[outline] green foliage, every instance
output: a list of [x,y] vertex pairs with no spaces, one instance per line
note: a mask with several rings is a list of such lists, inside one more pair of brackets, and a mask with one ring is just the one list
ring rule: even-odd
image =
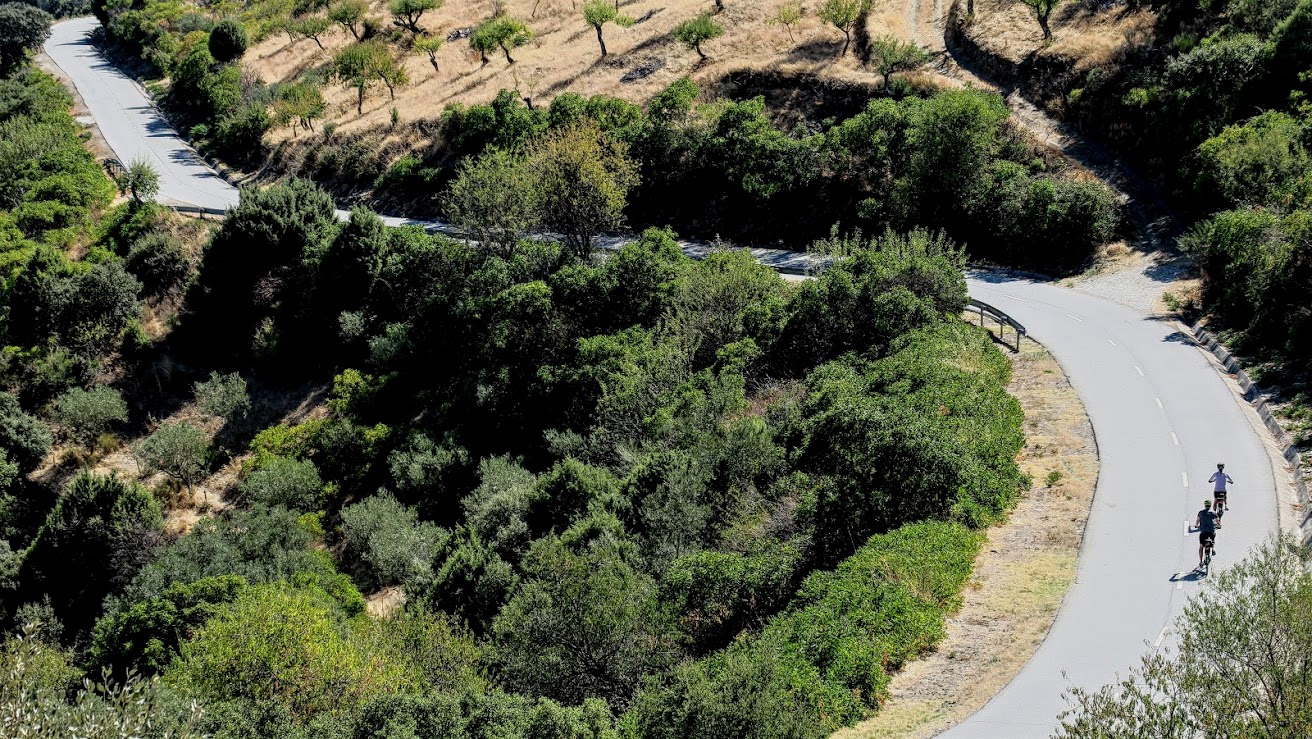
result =
[[537,221],[536,190],[530,183],[522,159],[502,149],[493,149],[474,159],[467,159],[461,166],[447,194],[446,207],[453,223],[469,231],[470,235],[482,245],[495,249],[506,256],[511,256],[519,241]]
[[208,40],[208,49],[216,61],[223,64],[239,59],[245,52],[249,45],[249,37],[245,27],[240,21],[229,19],[217,23],[210,32]]
[[391,495],[381,493],[342,510],[343,539],[346,545],[347,561],[357,569],[357,581],[370,590],[394,584],[404,584],[413,588],[422,588],[432,577],[432,563],[443,533],[430,523],[418,521],[415,512],[398,503]]
[[533,546],[523,564],[525,578],[492,626],[501,670],[508,685],[574,705],[589,697],[603,697],[618,709],[627,706],[644,675],[670,662],[673,644],[657,608],[653,583],[626,563],[623,544],[603,534],[596,540],[571,543],[569,532],[561,539],[542,539]]
[[353,88],[357,91],[357,114],[361,114],[366,90],[376,81],[384,82],[391,89],[403,83],[404,70],[396,66],[386,48],[375,42],[363,42],[351,45],[343,49],[334,57],[331,69],[331,75],[345,86]]
[[869,12],[871,5],[870,0],[825,0],[816,12],[818,18],[832,25],[844,34],[844,44],[840,52],[839,57],[846,55],[850,46],[852,34],[858,22],[865,18]]
[[56,399],[53,415],[53,420],[81,445],[90,448],[115,423],[125,423],[128,419],[128,408],[120,393],[112,388],[101,385],[88,390],[77,388],[70,390]]
[[186,282],[194,270],[192,259],[181,239],[167,231],[151,229],[132,242],[124,263],[127,271],[141,283],[144,295],[160,296]]
[[39,50],[42,44],[50,36],[50,29],[53,19],[50,14],[32,5],[16,2],[0,3],[0,74],[7,74],[15,69],[26,60],[28,54]]
[[582,11],[585,21],[595,29],[601,50],[601,56],[605,57],[608,53],[603,39],[602,30],[604,25],[612,22],[622,27],[628,27],[634,25],[634,19],[628,16],[619,14],[616,6],[605,0],[590,0],[585,3]]
[[511,55],[511,51],[528,43],[533,38],[532,30],[523,22],[506,15],[498,15],[478,26],[469,36],[471,47],[480,53],[483,63],[487,63],[487,54],[497,49],[502,50],[509,65],[516,62]]
[[250,412],[251,402],[245,379],[235,372],[222,375],[216,372],[211,372],[210,377],[206,380],[195,383],[194,392],[200,411],[215,418],[230,421],[241,419]]
[[181,645],[179,658],[167,672],[164,680],[209,701],[241,700],[282,705],[303,721],[321,713],[337,710],[348,711],[367,701],[406,687],[414,679],[400,662],[384,659],[366,644],[364,627],[341,624],[332,600],[316,588],[295,588],[284,585],[253,585],[241,591],[233,602],[225,605],[198,630],[195,637]]
[[270,506],[278,506],[297,511],[318,511],[324,506],[326,496],[324,484],[315,465],[310,461],[273,457],[247,476],[240,485],[241,492],[250,502]]
[[603,134],[593,125],[583,124],[549,132],[535,141],[527,152],[526,166],[538,200],[541,224],[562,234],[567,246],[582,258],[590,254],[593,239],[600,231],[618,227],[623,223],[623,212],[629,190],[638,183],[638,174],[623,144]]
[[891,34],[872,40],[870,47],[870,61],[880,73],[883,78],[885,92],[889,89],[890,76],[895,72],[915,68],[927,63],[932,57],[929,53],[915,43],[902,41]]
[[162,526],[161,508],[154,497],[141,486],[114,476],[102,476],[84,472],[75,477],[42,525],[24,559],[22,577],[26,589],[49,597],[57,615],[76,632],[90,626],[95,610],[117,581],[122,582],[135,574],[135,555]]
[[368,11],[368,5],[362,0],[340,0],[329,8],[327,16],[328,20],[339,24],[352,34],[355,41],[361,41],[360,28]]
[[783,25],[788,33],[790,41],[794,40],[793,31],[794,26],[799,23],[806,13],[806,9],[801,2],[786,2],[777,9],[774,15],[769,18],[766,22],[772,25]]
[[203,431],[184,421],[164,424],[134,448],[134,453],[147,471],[163,473],[187,488],[189,492],[194,484],[203,479],[208,471],[210,460],[210,441]]
[[138,674],[153,675],[164,671],[177,655],[180,644],[187,640],[217,612],[220,606],[236,599],[247,586],[246,580],[234,574],[203,578],[194,582],[170,584],[159,596],[144,599],[97,621],[93,633],[89,658],[92,669],[107,669],[120,676],[133,670]]
[[48,427],[37,418],[24,412],[17,398],[9,393],[0,391],[0,449],[6,456],[8,461],[16,466],[18,475],[26,476],[41,464],[53,441],[52,435]]
[[159,191],[159,174],[150,163],[142,158],[130,163],[123,175],[119,184],[121,190],[129,195],[135,203],[139,204],[155,198]]
[[326,17],[318,16],[309,16],[293,22],[290,27],[292,32],[304,38],[313,39],[318,47],[323,51],[322,37],[332,28],[334,21]]
[[[1307,573],[1308,551],[1290,538],[1272,538],[1253,550],[1245,559],[1209,578],[1198,594],[1187,602],[1171,628],[1180,643],[1174,650],[1149,654],[1122,680],[1096,690],[1072,689],[1068,695],[1071,708],[1060,716],[1062,724],[1055,736],[1067,739],[1113,735],[1125,736],[1155,732],[1177,736],[1200,735],[1243,735],[1277,737],[1302,735],[1312,725],[1303,659],[1312,643],[1312,636],[1306,616],[1312,597],[1312,581]],[[1230,676],[1219,682],[1216,675]]]
[[[314,537],[301,523],[297,515],[287,510],[256,507],[236,512],[227,518],[204,518],[185,536],[157,551],[155,558],[140,571],[124,591],[122,602],[107,609],[110,614],[131,602],[161,597],[171,585],[191,583],[206,578],[229,575],[239,576],[251,583],[266,583],[292,579],[299,574],[320,582],[329,582],[336,574],[330,560],[323,553],[309,550]],[[334,587],[344,608],[360,596]]]
[[426,54],[435,73],[440,71],[437,57],[437,53],[445,43],[445,39],[441,36],[437,35],[422,34],[415,37],[412,47],[415,51]]
[[442,5],[441,0],[390,0],[388,8],[393,17],[393,22],[398,26],[408,30],[415,34],[421,34],[423,29],[417,24],[425,11],[437,9]]
[[199,704],[185,705],[173,700],[156,682],[133,677],[124,682],[93,683],[89,680],[70,692],[74,670],[69,656],[46,644],[29,631],[23,635],[9,638],[0,652],[0,710],[10,717],[6,727],[17,735],[41,739],[75,736],[91,739],[115,739],[126,736],[155,736],[168,739],[200,739],[206,735],[198,729],[204,710]]
[[723,36],[724,28],[710,18],[710,14],[704,14],[683,22],[671,30],[671,37],[698,53],[700,60],[704,60],[708,57],[701,49],[701,43]]
[[1240,125],[1230,126],[1199,146],[1200,172],[1199,191],[1214,189],[1230,206],[1265,206],[1275,208],[1286,207],[1295,197],[1301,202],[1309,196],[1307,177],[1312,165],[1303,143],[1304,127],[1292,116],[1274,111],[1261,114]]

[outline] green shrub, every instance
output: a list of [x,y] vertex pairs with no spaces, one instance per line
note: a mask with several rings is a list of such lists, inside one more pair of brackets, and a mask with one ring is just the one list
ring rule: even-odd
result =
[[224,64],[240,58],[245,52],[249,45],[249,37],[243,24],[239,21],[229,19],[221,21],[212,28],[208,40],[208,48],[211,54],[218,63]]
[[89,448],[115,423],[125,423],[128,419],[128,408],[119,392],[106,386],[96,386],[90,390],[72,389],[55,400],[54,419],[69,435],[82,445]]
[[6,392],[0,392],[0,449],[4,450],[9,460],[17,466],[19,474],[25,476],[41,464],[53,441],[52,435],[48,427],[37,418],[24,412],[16,396]]
[[125,260],[125,267],[142,285],[145,294],[153,296],[163,295],[186,281],[194,270],[191,257],[178,237],[167,231],[149,231],[133,242]]
[[208,380],[197,382],[194,386],[194,391],[200,410],[205,414],[227,421],[239,420],[249,414],[251,402],[245,379],[235,372],[222,375],[212,371]]
[[419,521],[413,510],[406,508],[389,495],[379,494],[342,510],[343,534],[347,549],[347,560],[355,566],[359,579],[365,587],[376,588],[394,584],[404,584],[420,588],[432,578],[432,564],[442,533],[432,524]]
[[270,506],[279,506],[298,511],[316,511],[323,507],[325,500],[325,486],[313,462],[275,457],[247,476],[240,485],[241,492],[249,501]]

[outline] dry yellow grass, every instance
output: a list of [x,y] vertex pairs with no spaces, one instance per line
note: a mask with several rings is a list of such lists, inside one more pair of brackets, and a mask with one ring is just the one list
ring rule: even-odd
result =
[[[676,24],[714,8],[713,0],[621,0],[621,12],[640,21],[628,29],[609,24],[604,30],[609,56],[601,58],[594,31],[582,20],[582,0],[540,0],[532,17],[535,0],[509,0],[503,4],[507,13],[530,24],[536,38],[513,54],[517,64],[511,65],[498,52],[483,66],[464,38],[447,43],[438,53],[440,71],[435,73],[424,53],[402,58],[412,83],[398,90],[394,102],[381,86],[367,96],[363,116],[356,116],[354,91],[334,84],[324,91],[328,108],[325,119],[336,121],[343,132],[388,126],[391,107],[397,107],[402,122],[438,116],[447,104],[487,102],[501,89],[516,89],[536,104],[545,104],[560,93],[606,94],[641,103],[686,74],[704,86],[712,86],[731,72],[751,70],[810,75],[874,86],[882,83],[878,74],[862,67],[853,54],[839,58],[843,34],[814,16],[820,0],[805,0],[806,15],[792,32],[767,22],[787,0],[728,0],[715,20],[725,28],[725,35],[703,45],[710,59],[700,63],[696,54],[668,37]],[[312,39],[290,42],[284,33],[270,36],[247,52],[244,63],[267,82],[285,82],[329,63],[334,53],[352,41],[349,34],[340,29],[324,39],[325,50],[320,50]],[[452,3],[424,15],[420,24],[430,32],[444,36],[454,30],[473,27],[493,13],[493,2],[483,0],[471,3]],[[882,0],[871,13],[866,28],[871,35],[909,35],[908,16],[899,0]],[[652,68],[651,74],[627,84],[620,78],[638,68]],[[385,2],[374,2],[371,13],[385,18]],[[291,136],[288,130],[273,133],[274,141]]]
[[1014,62],[1020,62],[1030,55],[1071,60],[1074,71],[1081,72],[1093,67],[1112,63],[1127,46],[1139,43],[1148,37],[1155,21],[1155,15],[1148,10],[1128,11],[1122,6],[1104,7],[1084,2],[1070,2],[1058,7],[1051,18],[1052,40],[1046,45],[1032,8],[1013,0],[976,0],[970,33],[975,40],[990,51]]
[[[963,598],[963,607],[948,623],[947,636],[934,653],[910,664],[892,679],[891,698],[876,717],[834,735],[835,739],[864,739],[932,736],[974,712],[1016,675],[1041,643],[1075,574],[1077,556],[1097,477],[1098,463],[1092,429],[1078,396],[1058,364],[1040,345],[1028,340],[1014,360],[1014,376],[1009,388],[1025,408],[1027,444],[1018,460],[1023,470],[1034,478],[1034,487],[1021,500],[1007,522],[990,530]],[[1062,473],[1055,485],[1046,484],[1050,472]]]

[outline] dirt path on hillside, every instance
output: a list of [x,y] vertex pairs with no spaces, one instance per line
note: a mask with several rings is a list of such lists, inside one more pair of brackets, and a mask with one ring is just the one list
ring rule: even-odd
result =
[[[913,39],[938,56],[932,69],[948,84],[995,90],[1004,96],[1015,121],[1038,141],[1060,153],[1115,191],[1128,223],[1127,246],[1136,253],[1135,258],[1103,260],[1084,280],[1075,280],[1069,285],[1152,313],[1161,309],[1160,294],[1175,288],[1193,272],[1192,264],[1176,250],[1175,240],[1181,231],[1180,222],[1154,185],[1110,152],[1032,103],[1015,87],[995,84],[946,40],[945,30],[950,12],[945,0],[935,0],[932,13],[924,12],[924,0],[902,0],[909,22],[914,18]],[[1150,293],[1155,297],[1146,303],[1142,295]]]
[[1005,523],[991,528],[963,595],[963,606],[947,623],[947,636],[934,652],[910,663],[891,680],[891,698],[876,716],[852,728],[837,732],[832,739],[864,739],[932,736],[979,709],[1023,668],[1045,637],[1075,573],[1078,554],[1098,474],[1098,456],[1093,431],[1081,401],[1059,364],[1041,345],[1027,340],[1013,360],[1013,378],[1007,389],[1018,398],[1025,412],[1026,445],[1019,458],[1020,466],[1034,481]]

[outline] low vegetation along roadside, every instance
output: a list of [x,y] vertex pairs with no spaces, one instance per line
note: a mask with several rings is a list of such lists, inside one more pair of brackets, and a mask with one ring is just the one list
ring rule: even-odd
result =
[[[7,227],[1,392],[0,613],[8,636],[0,653],[0,695],[23,730],[145,725],[172,736],[821,736],[876,712],[888,697],[891,675],[941,641],[988,527],[1009,511],[1028,479],[1017,466],[1024,414],[1006,388],[1012,368],[987,335],[958,318],[966,297],[961,247],[926,231],[832,238],[819,246],[837,262],[811,282],[788,283],[743,252],[721,251],[698,263],[684,258],[667,231],[653,230],[603,260],[590,243],[625,198],[624,149],[583,123],[553,129],[507,164],[539,185],[532,218],[551,218],[565,242],[526,241],[486,194],[502,186],[502,164],[490,159],[465,173],[465,217],[494,235],[479,245],[387,226],[364,209],[339,222],[330,196],[304,180],[250,191],[211,235],[152,206],[149,168],[129,166],[126,203],[111,208],[112,186],[83,149],[65,94],[24,62],[6,76],[0,126],[50,160],[19,171]],[[209,236],[197,264],[191,244]]]

